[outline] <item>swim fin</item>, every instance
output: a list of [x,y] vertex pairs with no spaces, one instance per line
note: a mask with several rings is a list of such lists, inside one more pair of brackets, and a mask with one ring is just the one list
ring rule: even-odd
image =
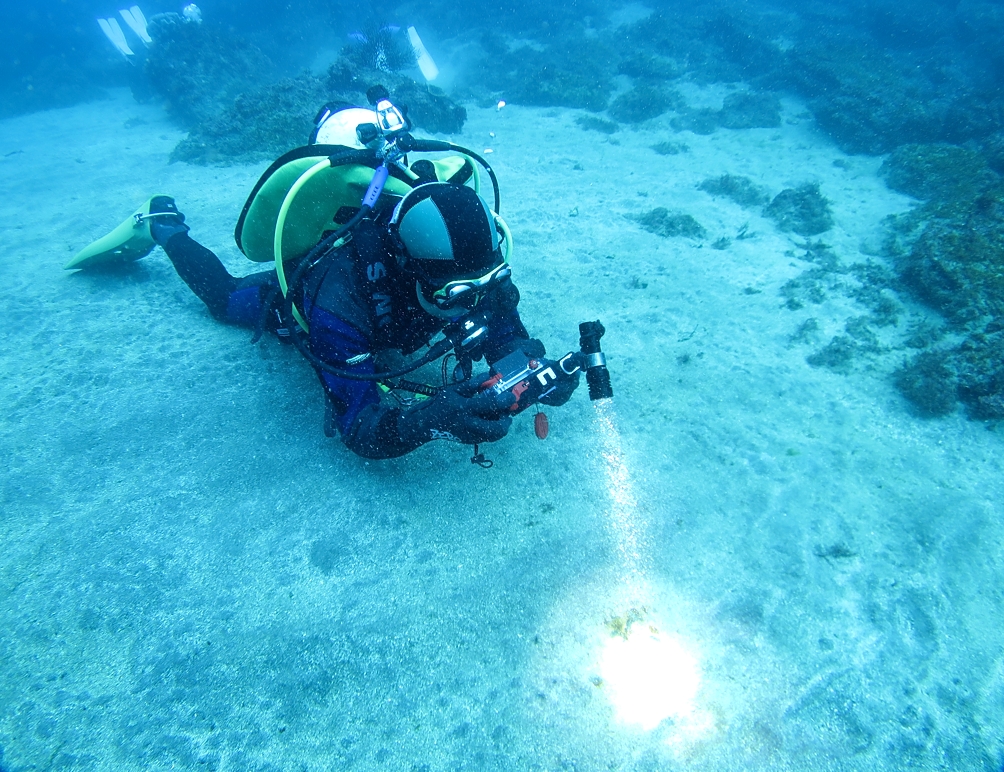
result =
[[122,30],[116,19],[112,17],[107,19],[101,18],[97,19],[100,27],[104,33],[116,48],[127,58],[135,55],[129,46]]
[[149,254],[156,245],[151,235],[149,221],[151,201],[162,194],[158,194],[149,199],[135,212],[111,232],[83,249],[64,266],[65,270],[90,268],[139,260]]

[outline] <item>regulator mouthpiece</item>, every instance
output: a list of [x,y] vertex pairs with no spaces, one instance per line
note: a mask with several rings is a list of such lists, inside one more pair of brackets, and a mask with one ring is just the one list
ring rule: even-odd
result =
[[595,401],[613,397],[610,375],[606,365],[605,357],[600,348],[600,338],[605,334],[605,329],[599,320],[592,322],[584,322],[579,324],[580,338],[580,351],[586,376],[590,400]]

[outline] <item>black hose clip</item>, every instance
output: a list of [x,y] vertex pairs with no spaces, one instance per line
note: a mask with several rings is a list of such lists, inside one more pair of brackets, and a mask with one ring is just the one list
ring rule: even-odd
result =
[[470,460],[472,464],[477,465],[484,469],[489,469],[493,467],[494,463],[492,460],[486,458],[483,452],[479,452],[479,444],[475,443],[474,446],[473,454]]

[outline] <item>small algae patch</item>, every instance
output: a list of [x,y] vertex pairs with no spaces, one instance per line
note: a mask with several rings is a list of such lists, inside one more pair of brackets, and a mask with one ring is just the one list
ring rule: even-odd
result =
[[671,212],[664,207],[658,207],[635,218],[640,225],[646,230],[666,238],[679,237],[702,239],[706,236],[706,230],[691,215],[678,212]]
[[607,120],[593,115],[581,115],[576,117],[575,122],[579,127],[585,130],[594,131],[609,135],[616,133],[620,127],[616,122]]
[[621,637],[626,640],[630,633],[632,626],[645,620],[647,616],[647,610],[644,606],[640,609],[632,607],[624,614],[611,617],[606,620],[606,627],[609,629],[611,636]]
[[833,224],[829,203],[820,192],[818,184],[808,183],[797,188],[783,190],[765,208],[762,214],[776,222],[780,230],[792,232],[806,237],[820,234],[832,228]]
[[781,104],[777,96],[773,94],[744,92],[736,92],[726,96],[719,117],[720,124],[723,128],[732,129],[775,128],[781,126]]
[[689,152],[689,146],[683,143],[667,141],[663,141],[651,146],[651,149],[660,155],[677,155],[683,153]]
[[646,84],[640,84],[614,99],[608,110],[609,114],[616,120],[627,123],[639,123],[658,116],[681,105],[682,99],[679,94],[674,90]]
[[698,185],[699,189],[715,196],[722,196],[728,198],[742,207],[750,208],[764,205],[770,201],[766,191],[748,178],[740,175],[725,174],[719,177],[706,179]]

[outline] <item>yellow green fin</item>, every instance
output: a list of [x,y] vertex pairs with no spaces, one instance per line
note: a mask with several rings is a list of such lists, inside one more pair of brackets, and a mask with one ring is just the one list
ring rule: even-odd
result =
[[151,201],[162,194],[158,194],[149,199],[138,209],[111,232],[87,246],[79,252],[63,268],[67,270],[79,269],[130,262],[141,259],[150,253],[156,245],[150,233],[149,221],[143,217],[149,214]]

